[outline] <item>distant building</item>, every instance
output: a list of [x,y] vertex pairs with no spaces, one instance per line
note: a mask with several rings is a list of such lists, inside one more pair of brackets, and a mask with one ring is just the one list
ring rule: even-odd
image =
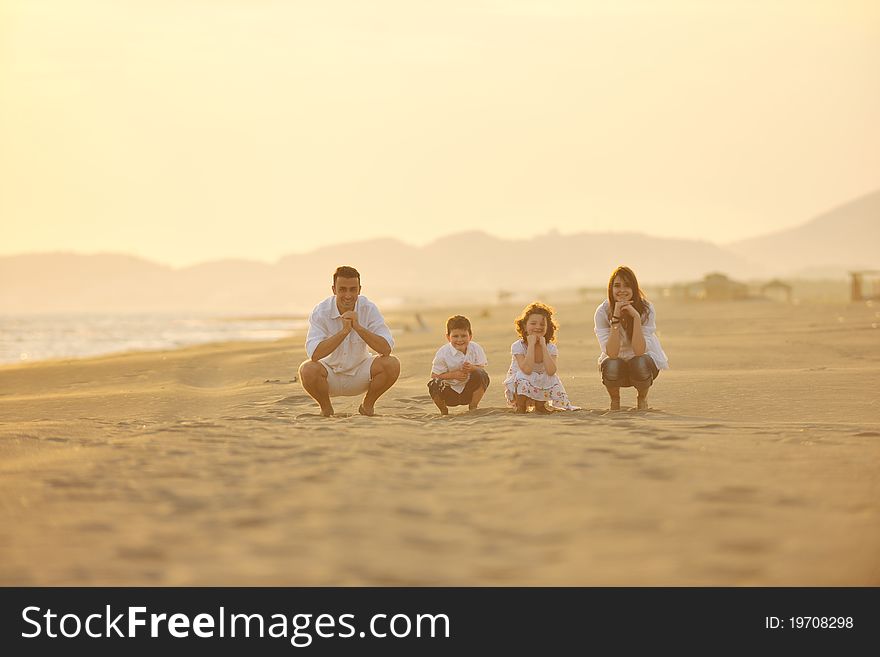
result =
[[787,303],[792,303],[792,286],[777,279],[774,279],[761,286],[760,290],[762,296],[774,300]]
[[851,280],[851,301],[876,300],[880,300],[880,270],[862,270],[850,272]]
[[701,281],[676,285],[671,288],[668,292],[664,291],[664,296],[670,296],[675,298],[712,301],[725,301],[745,299],[749,298],[749,290],[746,284],[731,280],[725,275],[717,272],[708,274]]

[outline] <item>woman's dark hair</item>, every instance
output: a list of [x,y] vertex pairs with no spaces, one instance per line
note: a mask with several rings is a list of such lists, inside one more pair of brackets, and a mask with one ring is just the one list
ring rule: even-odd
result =
[[[619,266],[612,273],[608,281],[609,320],[613,313],[615,302],[613,291],[613,284],[618,275],[633,291],[632,305],[643,319],[647,316],[649,305],[646,297],[644,293],[640,288],[636,275],[629,267],[623,266]],[[621,323],[629,340],[632,341],[633,329],[633,317],[628,313],[620,315]]]
[[553,319],[554,308],[539,302],[534,302],[525,308],[522,314],[515,322],[515,327],[523,342],[527,342],[525,330],[526,323],[530,315],[535,314],[543,315],[546,319],[547,325],[547,330],[545,336],[547,344],[555,340],[555,334],[558,329],[558,325]]

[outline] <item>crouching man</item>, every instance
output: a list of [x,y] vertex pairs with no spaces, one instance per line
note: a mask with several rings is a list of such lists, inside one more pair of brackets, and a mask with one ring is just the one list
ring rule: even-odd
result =
[[307,393],[317,401],[324,416],[334,415],[331,397],[365,395],[358,410],[362,415],[373,416],[375,403],[396,381],[400,372],[399,360],[391,354],[394,342],[390,330],[375,304],[361,295],[360,274],[353,267],[341,266],[333,274],[332,296],[319,303],[310,314],[306,348],[308,359],[299,367],[299,379]]

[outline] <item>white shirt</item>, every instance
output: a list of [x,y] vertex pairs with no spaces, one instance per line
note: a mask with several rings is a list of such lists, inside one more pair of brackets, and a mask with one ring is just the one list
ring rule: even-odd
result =
[[[306,340],[306,353],[310,359],[320,343],[341,331],[344,326],[334,295],[317,304],[309,316],[309,328]],[[333,352],[320,360],[336,374],[353,375],[359,366],[367,359],[373,356],[366,343],[353,329]],[[376,305],[363,296],[358,296],[355,306],[359,324],[371,332],[384,338],[393,349],[394,344],[391,332]]]
[[[485,353],[481,346],[474,341],[470,341],[464,354],[448,342],[438,349],[432,363],[432,374],[442,374],[461,369],[465,362],[469,362],[474,365],[485,367],[488,363]],[[463,391],[470,377],[470,373],[464,381],[450,379],[445,382],[459,393]]]
[[[641,319],[642,333],[644,337],[646,346],[646,353],[652,357],[658,369],[669,369],[667,357],[662,348],[656,333],[656,320],[653,305],[646,303],[647,313]],[[606,298],[597,308],[594,319],[594,330],[599,342],[601,353],[598,360],[600,368],[603,362],[609,358],[606,352],[606,346],[612,330],[610,322],[609,302]],[[631,343],[622,324],[617,326],[620,336],[620,347],[618,357],[624,360],[629,360],[635,356]]]

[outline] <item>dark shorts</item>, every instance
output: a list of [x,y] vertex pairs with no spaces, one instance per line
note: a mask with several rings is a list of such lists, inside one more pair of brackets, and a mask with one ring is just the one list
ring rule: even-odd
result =
[[602,364],[601,369],[603,385],[611,387],[649,387],[659,374],[659,370],[650,355],[645,354],[633,358],[627,361],[619,358],[608,358]]
[[458,393],[451,386],[442,384],[441,380],[437,379],[431,379],[427,384],[429,392],[432,398],[439,396],[443,399],[447,406],[456,406],[470,404],[475,391],[480,388],[486,389],[489,385],[490,379],[488,375],[485,371],[480,369],[473,372],[467,382],[462,392]]

